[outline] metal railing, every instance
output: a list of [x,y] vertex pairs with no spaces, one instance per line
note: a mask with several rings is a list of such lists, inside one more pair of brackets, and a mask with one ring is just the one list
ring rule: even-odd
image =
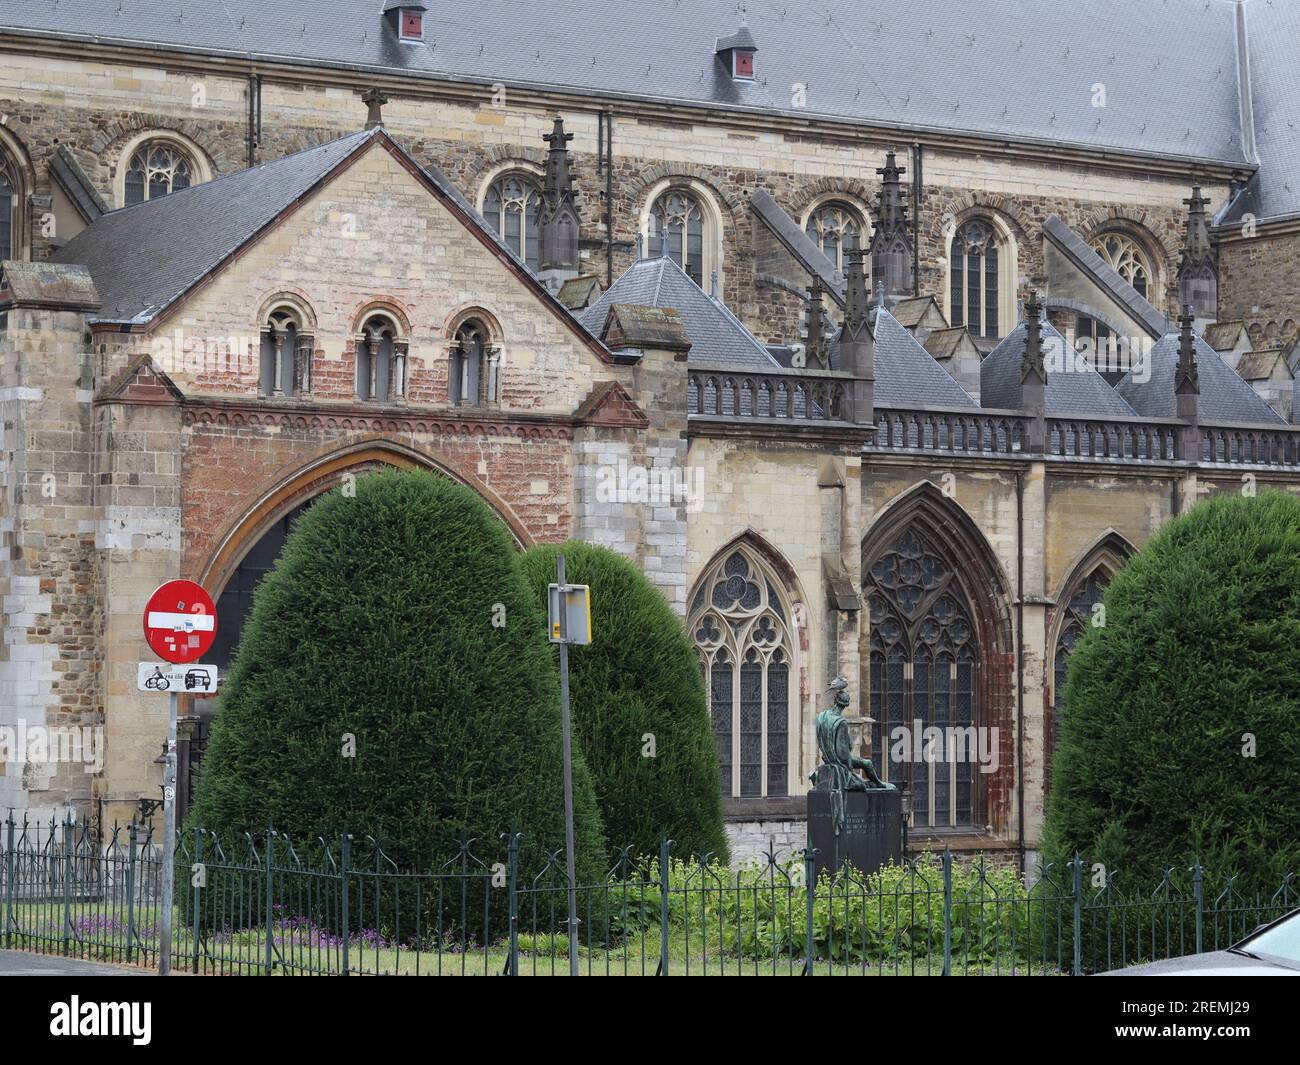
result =
[[[675,858],[666,839],[656,855],[637,857],[624,850],[603,881],[578,887],[580,972],[589,975],[974,975],[1060,975],[1089,973],[1223,947],[1297,905],[1298,881],[1288,874],[1268,895],[1244,895],[1233,878],[1211,885],[1199,864],[1167,871],[1158,885],[1129,885],[1112,870],[1101,888],[1093,886],[1093,868],[1081,859],[1041,867],[1029,882],[1012,869],[929,854],[865,877],[849,871],[815,880],[815,854],[809,849],[728,870],[703,854]],[[556,975],[569,972],[563,852],[540,859],[539,869],[520,869],[520,834],[466,843],[445,863],[420,871],[402,871],[371,837],[297,843],[273,831],[228,842],[197,829],[178,838],[172,967],[177,971],[220,974]],[[9,816],[0,832],[0,947],[157,966],[161,846],[134,822],[101,845],[71,821],[40,834]]]

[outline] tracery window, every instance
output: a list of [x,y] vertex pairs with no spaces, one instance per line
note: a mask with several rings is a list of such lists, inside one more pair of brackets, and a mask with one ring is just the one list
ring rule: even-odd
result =
[[1145,252],[1137,242],[1127,235],[1117,232],[1107,232],[1095,239],[1091,245],[1093,250],[1144,298],[1149,298],[1150,281],[1153,275],[1149,260]]
[[0,261],[18,258],[21,251],[23,192],[23,183],[17,166],[4,149],[0,146]]
[[298,315],[288,308],[279,308],[269,314],[261,329],[260,388],[263,395],[293,396],[311,391],[311,362],[314,343],[312,335],[305,329]]
[[951,317],[954,326],[965,326],[973,336],[1000,337],[1000,250],[998,233],[989,221],[977,218],[967,222],[955,232],[951,247]]
[[862,247],[864,227],[860,214],[846,203],[832,201],[820,205],[810,214],[805,225],[806,234],[842,273],[845,269],[844,253]]
[[789,790],[791,708],[796,679],[793,673],[794,643],[788,620],[790,614],[773,578],[755,553],[743,546],[731,550],[706,573],[690,609],[690,628],[703,667],[721,769],[723,795],[750,797],[787,795]]
[[520,172],[511,172],[498,177],[489,185],[484,199],[483,216],[496,231],[510,250],[530,268],[536,270],[539,264],[539,242],[542,198],[539,184],[531,175]]
[[680,266],[699,285],[703,286],[705,246],[705,217],[698,199],[688,191],[678,188],[669,188],[653,202],[648,219],[648,257],[657,257],[664,253]]
[[870,707],[873,759],[885,780],[911,787],[913,826],[923,829],[971,826],[974,817],[975,727],[979,720],[977,682],[980,654],[971,612],[950,561],[909,528],[870,567],[865,584],[870,615]]
[[124,204],[128,206],[158,198],[190,186],[194,180],[194,167],[189,157],[176,145],[163,141],[150,141],[141,145],[133,152],[126,171],[124,187]]
[[1079,640],[1089,627],[1100,624],[1098,608],[1112,575],[1104,567],[1098,567],[1077,587],[1066,604],[1059,627],[1053,665],[1052,710],[1050,749],[1054,751],[1059,734],[1060,709],[1062,705],[1069,659]]
[[356,390],[359,399],[384,402],[405,395],[408,346],[407,340],[400,336],[392,320],[383,315],[374,315],[366,320],[355,342],[356,358]]

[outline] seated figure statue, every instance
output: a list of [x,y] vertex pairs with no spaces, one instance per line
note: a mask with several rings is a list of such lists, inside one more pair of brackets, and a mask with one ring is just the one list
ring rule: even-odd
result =
[[[816,733],[822,763],[809,777],[817,791],[829,791],[832,795],[832,814],[836,834],[840,834],[845,818],[844,794],[849,791],[896,790],[894,785],[884,782],[876,771],[871,760],[862,758],[853,752],[853,740],[848,723],[843,716],[843,711],[850,701],[846,681],[838,677],[830,686],[837,692],[833,705],[820,712],[816,720]],[[855,769],[861,769],[866,777],[859,776]]]

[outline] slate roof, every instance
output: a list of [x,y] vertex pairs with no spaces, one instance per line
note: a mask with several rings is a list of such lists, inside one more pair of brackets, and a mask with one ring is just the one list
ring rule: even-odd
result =
[[[1200,392],[1198,410],[1201,421],[1248,424],[1285,422],[1204,340],[1196,336],[1196,355]],[[1146,382],[1136,382],[1131,371],[1120,380],[1115,388],[1138,413],[1151,417],[1176,417],[1174,379],[1179,341],[1178,333],[1168,333],[1154,345],[1149,353],[1150,377]]]
[[[941,407],[974,408],[978,405],[949,372],[935,360],[907,329],[887,309],[876,313],[873,321],[875,373],[874,402],[878,407],[901,409],[915,409],[928,406]],[[831,342],[832,364],[837,366],[839,339],[837,335]]]
[[184,293],[310,189],[377,131],[364,131],[153,200],[105,214],[52,256],[54,262],[83,264],[90,268],[103,305],[93,320],[124,323],[145,323]]
[[613,304],[631,304],[675,308],[692,343],[687,361],[727,367],[768,369],[779,366],[778,362],[722,302],[709,297],[670,257],[659,257],[637,260],[589,307],[575,313],[575,317],[595,336],[599,336]]
[[[1134,417],[1135,411],[1091,365],[1081,365],[1065,338],[1045,318],[1041,324],[1045,360],[1048,364],[1046,395],[1046,413],[1050,416],[1101,416]],[[1019,375],[1024,352],[1027,324],[1022,320],[984,359],[981,365],[981,402],[985,407],[1014,409],[1020,405]],[[1051,364],[1055,354],[1057,369]],[[1072,367],[1067,372],[1059,366]]]
[[1296,46],[1300,38],[1300,6],[1292,0],[1247,0],[1244,10],[1249,59],[1254,134],[1260,169],[1216,222],[1226,225],[1238,225],[1247,212],[1260,221],[1300,215],[1300,132],[1296,117],[1300,107],[1300,69],[1297,65]]
[[1075,265],[1079,270],[1089,277],[1118,304],[1126,309],[1131,317],[1145,327],[1153,340],[1163,335],[1169,324],[1166,317],[1162,314],[1094,251],[1079,235],[1054,213],[1046,219],[1043,225],[1044,236],[1055,244]]
[[[376,70],[468,83],[550,87],[713,108],[723,107],[915,129],[951,130],[1005,139],[1112,149],[1159,156],[1246,164],[1238,93],[1235,6],[1230,0],[1094,0],[1087,4],[1063,4],[1055,0],[994,0],[956,5],[949,0],[892,0],[887,6],[852,0],[754,0],[748,5],[747,26],[759,51],[754,82],[733,82],[713,53],[718,40],[740,29],[735,0],[691,0],[687,6],[657,0],[482,0],[472,5],[432,5],[425,17],[425,44],[404,46],[384,20],[380,0],[224,0],[219,4],[183,4],[170,0],[60,0],[0,0],[0,25],[8,30],[97,41],[154,43],[245,60],[267,57],[314,66]],[[1279,71],[1295,35],[1285,14],[1266,12],[1269,0],[1250,0],[1251,40],[1260,50],[1255,100],[1294,88]],[[1107,108],[1095,108],[1088,87],[1100,81],[1107,87]],[[789,85],[806,85],[806,108],[792,108]],[[1278,114],[1296,97],[1276,100]]]

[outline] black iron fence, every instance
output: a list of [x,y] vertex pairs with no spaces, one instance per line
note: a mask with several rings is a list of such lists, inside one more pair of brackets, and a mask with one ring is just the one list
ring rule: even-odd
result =
[[[1212,885],[1198,863],[1166,872],[1159,885],[1125,885],[1121,870],[1102,873],[1078,858],[1024,880],[1012,869],[929,854],[865,877],[849,871],[813,882],[814,853],[803,851],[730,870],[704,855],[675,858],[666,839],[655,856],[622,854],[603,882],[578,887],[579,972],[591,975],[1079,975],[1226,946],[1297,905],[1298,882],[1288,873],[1271,894],[1245,896],[1232,878]],[[562,851],[532,871],[519,868],[519,835],[467,842],[441,867],[403,872],[370,836],[297,842],[273,831],[231,842],[199,830],[177,837],[172,968],[183,972],[220,974],[566,975],[568,971],[567,899]],[[0,947],[157,966],[162,848],[149,830],[131,823],[102,842],[73,822],[30,825],[8,816],[0,832]]]

